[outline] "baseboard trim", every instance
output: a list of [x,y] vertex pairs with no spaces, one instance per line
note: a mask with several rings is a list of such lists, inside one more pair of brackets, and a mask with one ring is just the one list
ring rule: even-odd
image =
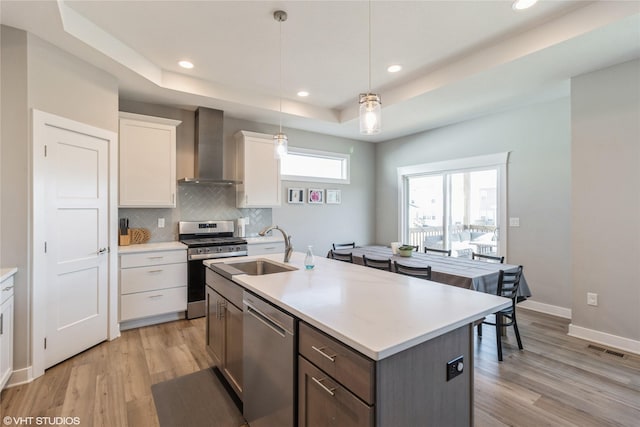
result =
[[33,371],[32,366],[30,366],[22,369],[14,370],[6,386],[8,388],[24,384],[31,382],[35,379],[33,376]]
[[547,304],[531,300],[526,300],[518,304],[518,306],[523,308],[538,312],[568,319],[572,319],[572,310],[568,308]]
[[568,335],[574,337],[582,339],[624,351],[640,355],[640,341],[614,335],[570,324],[569,326]]

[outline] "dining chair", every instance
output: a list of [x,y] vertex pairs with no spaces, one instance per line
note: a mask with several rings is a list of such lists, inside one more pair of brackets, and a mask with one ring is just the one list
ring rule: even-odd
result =
[[423,267],[419,267],[409,266],[401,264],[394,260],[394,271],[397,273],[414,277],[421,278],[427,280],[431,280],[431,266]]
[[499,362],[503,360],[502,347],[502,327],[513,326],[517,341],[518,347],[521,351],[523,347],[517,324],[516,313],[516,306],[517,294],[523,269],[523,266],[518,266],[516,271],[507,272],[503,270],[499,270],[499,277],[496,295],[511,299],[512,303],[510,307],[494,313],[495,317],[495,322],[490,322],[485,319],[483,322],[478,325],[478,336],[482,338],[482,324],[488,324],[496,327],[496,334],[498,358]]
[[328,256],[328,258],[340,261],[346,262],[353,263],[353,256],[351,252],[349,253],[340,253],[333,251],[335,250],[330,250]]
[[504,256],[495,256],[483,254],[475,253],[477,252],[472,252],[472,259],[488,260],[486,261],[491,262],[495,261],[499,263],[504,263]]
[[333,250],[340,250],[352,248],[355,248],[355,242],[351,242],[349,243],[334,243],[332,244],[333,248]]
[[449,256],[451,256],[451,249],[447,250],[424,247],[424,253],[435,253],[444,255]]
[[362,255],[363,263],[365,266],[382,270],[392,271],[391,259],[375,259],[366,257],[364,254]]

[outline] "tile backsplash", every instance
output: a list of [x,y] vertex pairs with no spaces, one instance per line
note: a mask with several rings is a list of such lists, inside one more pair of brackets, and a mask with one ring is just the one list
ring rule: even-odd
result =
[[[268,208],[236,208],[236,188],[232,186],[182,184],[177,187],[178,196],[176,208],[119,208],[119,218],[128,218],[130,228],[147,228],[151,233],[150,242],[172,241],[178,239],[178,221],[234,220],[243,217],[249,218],[249,223],[245,228],[247,236],[255,236],[263,228],[271,224],[272,218],[272,210]],[[165,218],[165,228],[158,228],[158,218]]]

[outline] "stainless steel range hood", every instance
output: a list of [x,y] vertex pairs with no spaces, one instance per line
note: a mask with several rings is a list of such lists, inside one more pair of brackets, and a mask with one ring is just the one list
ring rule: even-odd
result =
[[224,178],[224,160],[223,119],[223,111],[203,107],[199,107],[195,113],[195,146],[194,155],[195,159],[194,170],[194,177],[187,177],[179,180],[178,183],[197,184],[222,185],[232,185],[241,183],[242,182]]

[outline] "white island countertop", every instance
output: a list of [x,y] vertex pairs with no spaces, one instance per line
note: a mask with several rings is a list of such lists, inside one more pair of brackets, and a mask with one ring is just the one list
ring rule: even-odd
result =
[[[243,274],[233,276],[234,281],[248,290],[348,345],[374,360],[380,360],[473,322],[510,305],[512,300],[488,294],[437,283],[316,256],[314,269],[306,271],[303,263],[305,254],[294,252],[288,265],[299,269],[294,271],[257,276]],[[205,260],[205,265],[220,262],[229,264],[261,258],[283,263],[283,254],[274,254],[228,259]]]

